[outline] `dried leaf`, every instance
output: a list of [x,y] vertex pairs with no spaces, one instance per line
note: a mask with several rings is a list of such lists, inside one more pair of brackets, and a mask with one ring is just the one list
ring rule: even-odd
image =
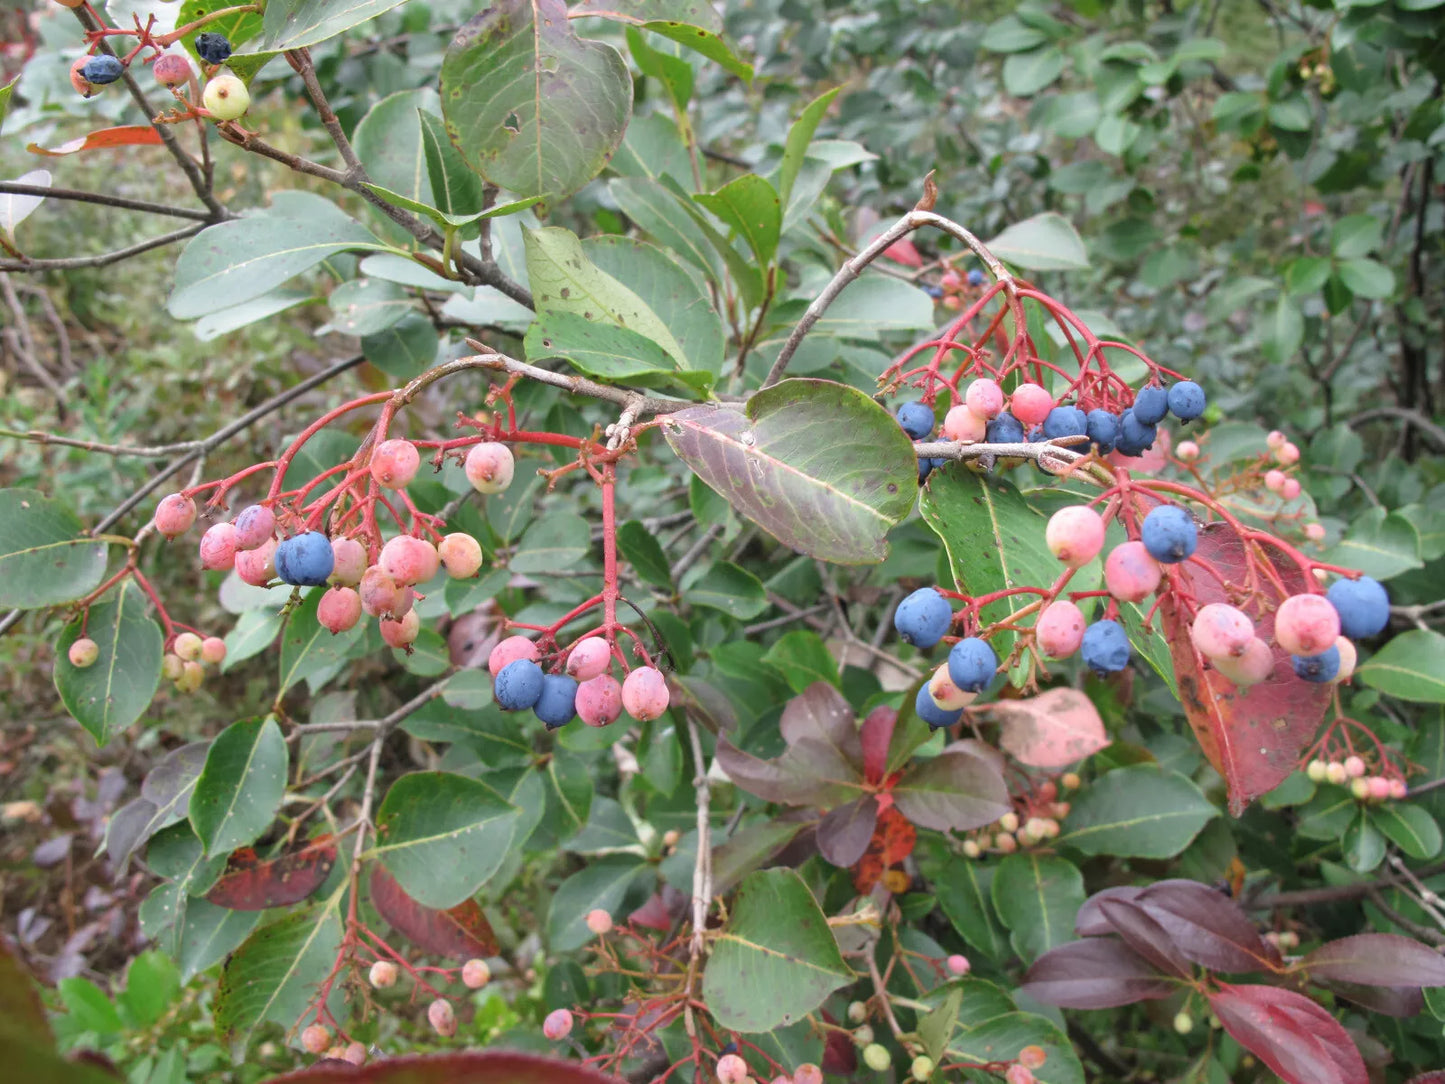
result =
[[302,844],[299,848],[262,861],[251,847],[240,848],[230,855],[224,872],[205,896],[209,902],[231,910],[256,911],[293,904],[312,895],[327,879],[337,859],[336,840],[328,834]]
[[854,887],[861,893],[867,893],[877,884],[887,870],[912,854],[917,838],[917,829],[893,805],[880,811],[872,836],[862,857],[853,868]]
[[113,127],[99,130],[69,141],[55,148],[45,148],[35,143],[29,144],[27,148],[31,153],[43,156],[56,157],[66,156],[81,152],[122,146],[161,145],[163,141],[157,130],[149,125],[134,125]]
[[1053,688],[1035,697],[997,702],[989,713],[1001,723],[999,742],[1002,748],[1020,762],[1033,767],[1052,769],[1066,767],[1107,746],[1110,742],[1097,708],[1082,691],[1070,688]]
[[494,933],[476,900],[469,900],[444,911],[425,907],[408,896],[392,876],[378,863],[373,869],[370,881],[370,896],[372,904],[385,921],[423,951],[461,960],[495,955],[499,947]]

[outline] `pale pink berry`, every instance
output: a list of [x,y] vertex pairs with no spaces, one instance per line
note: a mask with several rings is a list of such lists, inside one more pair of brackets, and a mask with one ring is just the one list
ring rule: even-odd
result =
[[1047,1053],[1041,1046],[1032,1044],[1022,1048],[1017,1055],[1017,1060],[1020,1065],[1031,1070],[1041,1068],[1047,1061]]
[[380,619],[379,629],[384,643],[394,648],[404,648],[414,642],[420,631],[420,618],[415,610],[410,610],[399,620],[384,618]]
[[967,407],[977,415],[987,419],[992,419],[1002,412],[1004,403],[1004,395],[1000,386],[993,379],[981,378],[971,382],[965,390],[964,401]]
[[1324,595],[1314,594],[1293,595],[1283,601],[1275,615],[1274,632],[1277,643],[1287,652],[1293,655],[1310,656],[1320,654],[1333,646],[1341,631],[1337,611]]
[[355,538],[337,538],[332,540],[334,563],[328,582],[349,587],[356,587],[360,582],[367,568],[367,552],[365,546]]
[[557,1009],[548,1014],[543,1023],[543,1034],[548,1040],[557,1041],[563,1039],[569,1034],[573,1026],[573,1017],[568,1009]]
[[1180,443],[1175,450],[1175,454],[1181,461],[1188,462],[1192,462],[1198,459],[1200,455],[1200,450],[1198,444],[1193,441],[1185,440]]
[[1295,500],[1300,496],[1302,489],[1301,484],[1297,478],[1290,477],[1285,480],[1280,491],[1280,496],[1287,500]]
[[99,652],[99,646],[94,640],[87,637],[81,637],[72,642],[67,652],[69,663],[78,669],[86,669],[93,665],[98,660]]
[[426,583],[438,573],[440,560],[436,547],[426,540],[407,535],[400,535],[391,539],[383,546],[378,563],[379,567],[399,585],[410,585]]
[[1158,562],[1149,554],[1142,541],[1132,540],[1116,546],[1107,557],[1104,568],[1106,587],[1112,596],[1122,601],[1141,602],[1156,590],[1162,577],[1162,569]]
[[1075,505],[1060,509],[1051,516],[1046,527],[1046,542],[1050,550],[1062,563],[1071,568],[1078,568],[1092,560],[1102,549],[1105,536],[1105,524],[1098,512],[1085,505]]
[[1236,686],[1247,687],[1263,681],[1270,677],[1274,670],[1274,655],[1266,642],[1256,637],[1250,640],[1239,655],[1226,655],[1213,659],[1212,663],[1218,671]]
[[237,575],[242,581],[252,586],[263,587],[275,578],[274,555],[278,544],[275,538],[270,538],[254,549],[237,551],[234,558],[234,568]]
[[1031,1070],[1018,1062],[1009,1066],[1005,1073],[1006,1084],[1036,1084],[1037,1078]]
[[967,975],[971,970],[971,964],[965,955],[958,954],[953,954],[948,957],[946,962],[949,972],[957,976]]
[[235,546],[238,551],[249,551],[261,546],[274,535],[275,517],[272,509],[264,505],[251,505],[242,510],[236,517],[233,523],[235,530]]
[[196,661],[200,660],[203,643],[202,638],[193,632],[181,632],[175,639],[172,646],[173,652],[184,661]]
[[1367,767],[1363,759],[1357,755],[1351,755],[1345,758],[1344,765],[1346,774],[1350,779],[1359,778],[1365,776],[1367,771]]
[[1326,536],[1326,529],[1322,524],[1313,522],[1305,525],[1304,530],[1305,537],[1312,542],[1318,543],[1323,541]]
[[396,964],[387,960],[377,960],[371,967],[369,973],[369,982],[374,988],[381,989],[389,988],[395,985],[399,972]]
[[1033,383],[1024,383],[1017,387],[1012,394],[1010,402],[1011,412],[1025,427],[1042,423],[1054,407],[1053,398],[1045,388]]
[[443,998],[437,998],[431,1002],[428,1008],[428,1020],[433,1029],[440,1035],[448,1038],[456,1033],[457,1023],[453,1007],[449,1001]]
[[512,451],[505,445],[493,442],[484,442],[473,447],[467,455],[464,465],[465,474],[474,489],[485,494],[494,494],[504,491],[511,483],[516,468]]
[[611,647],[606,640],[600,637],[589,637],[577,643],[568,656],[566,664],[566,673],[579,681],[585,681],[605,673],[610,667],[612,660],[612,652]]
[[1275,450],[1275,459],[1283,466],[1291,466],[1300,459],[1300,450],[1294,443],[1287,441]]
[[331,633],[336,634],[353,628],[360,619],[362,612],[362,604],[360,596],[357,591],[349,587],[336,586],[329,589],[323,594],[318,604],[317,613],[317,621]]
[[588,912],[585,918],[585,923],[589,931],[596,935],[604,935],[611,931],[613,923],[610,913],[603,909],[597,908]]
[[212,636],[204,639],[201,646],[200,659],[204,663],[212,665],[220,665],[225,659],[227,652],[227,648],[223,639]]
[[483,553],[480,544],[472,535],[460,532],[445,535],[437,547],[438,556],[449,577],[460,579],[467,579],[476,575],[483,563]]
[[1370,786],[1368,781],[1364,778],[1356,778],[1349,781],[1349,788],[1352,795],[1357,801],[1364,801],[1368,799],[1370,795]]
[[1353,674],[1358,661],[1357,649],[1351,640],[1344,636],[1339,636],[1335,642],[1335,646],[1339,653],[1340,658],[1338,672],[1330,684],[1341,684],[1349,681]]
[[1271,469],[1264,475],[1264,482],[1266,487],[1270,492],[1279,493],[1283,490],[1287,477],[1284,472],[1277,469]]
[[1405,799],[1408,793],[1408,789],[1404,780],[1399,778],[1392,778],[1388,780],[1388,797],[1393,800],[1401,800]]
[[1368,788],[1368,795],[1371,800],[1377,802],[1382,802],[1391,797],[1391,791],[1390,780],[1380,776],[1371,776],[1366,780]]
[[1199,608],[1191,627],[1191,637],[1195,647],[1206,657],[1211,659],[1242,654],[1255,636],[1254,624],[1247,615],[1235,607],[1224,603],[1211,603]]
[[342,1055],[342,1059],[356,1066],[361,1066],[365,1064],[367,1056],[366,1046],[358,1041],[353,1041],[346,1046]]
[[1067,600],[1057,600],[1043,609],[1035,625],[1035,640],[1040,651],[1049,658],[1060,659],[1071,657],[1079,648],[1088,622],[1077,605]]
[[186,531],[194,524],[197,514],[197,509],[193,500],[178,493],[173,493],[163,498],[158,505],[153,519],[157,531],[168,539],[173,539]]
[[461,978],[464,984],[470,989],[478,989],[490,982],[491,974],[489,966],[484,959],[472,958],[463,965]]
[[793,1084],[823,1084],[823,1074],[820,1067],[812,1063],[804,1063],[797,1066],[793,1074]]
[[1287,439],[1285,434],[1278,430],[1273,430],[1267,435],[1266,444],[1269,449],[1274,450],[1279,448],[1285,443]]
[[527,637],[520,635],[513,635],[502,640],[491,650],[488,661],[488,668],[494,679],[506,665],[523,658],[534,662],[539,660],[540,654],[535,643]]
[[314,1024],[303,1029],[301,1036],[301,1042],[304,1049],[308,1052],[314,1054],[319,1054],[326,1050],[330,1044],[330,1032],[325,1026]]
[[929,696],[941,711],[957,711],[971,704],[977,697],[977,693],[959,689],[952,679],[946,663],[937,668],[931,676],[928,684]]
[[1327,764],[1326,777],[1328,782],[1335,785],[1344,785],[1348,780],[1348,776],[1342,762],[1332,761]]
[[593,727],[607,726],[620,717],[623,707],[622,685],[609,674],[602,674],[596,677],[580,682],[576,691],[575,708],[577,714],[584,724]]
[[941,430],[941,435],[945,440],[969,443],[983,441],[986,431],[987,419],[974,412],[969,406],[959,405],[951,408],[946,414]]
[[373,454],[370,465],[370,473],[378,485],[388,488],[399,489],[408,485],[417,474],[420,464],[420,454],[415,445],[405,439],[388,439],[377,446]]
[[214,570],[231,570],[234,566],[236,551],[234,526],[229,521],[212,525],[202,536],[199,547],[200,560],[203,567]]
[[405,590],[395,580],[377,565],[366,569],[360,582],[359,595],[364,612],[373,617],[393,616],[398,617],[404,614],[409,607],[405,603]]
[[749,1069],[744,1059],[735,1054],[725,1054],[719,1060],[716,1067],[716,1076],[721,1084],[739,1084],[749,1076]]
[[636,668],[628,674],[623,684],[622,695],[624,708],[636,721],[645,722],[661,716],[667,709],[670,697],[665,678],[661,671],[649,666]]

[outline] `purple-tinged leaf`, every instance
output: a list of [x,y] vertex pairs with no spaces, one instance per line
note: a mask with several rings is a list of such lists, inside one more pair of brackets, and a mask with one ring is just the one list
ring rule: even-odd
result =
[[1364,1009],[1399,1018],[1409,1018],[1418,1015],[1425,1007],[1424,996],[1420,987],[1372,986],[1333,980],[1323,980],[1318,984]]
[[862,791],[861,778],[856,768],[842,757],[834,747],[810,739],[801,741],[773,760],[762,760],[738,749],[725,739],[720,738],[717,745],[716,762],[733,782],[743,789],[768,801],[791,805],[812,805],[828,807],[859,797]]
[[863,857],[872,838],[878,815],[878,801],[872,794],[833,809],[822,818],[816,829],[816,839],[820,853],[830,863],[841,868],[851,867]]
[[1328,942],[1301,959],[1293,969],[1306,971],[1312,979],[1325,979],[1372,986],[1445,987],[1445,957],[1421,943],[1397,934],[1370,933],[1352,936]]
[[1302,994],[1269,985],[1224,986],[1209,997],[1210,1006],[1228,1033],[1289,1084],[1368,1084],[1369,1078],[1362,1056],[1341,1024],[1323,1008]]
[[1079,909],[1075,919],[1075,932],[1079,937],[1104,936],[1114,933],[1114,929],[1104,914],[1101,905],[1108,900],[1120,900],[1131,901],[1136,899],[1145,891],[1145,886],[1119,886],[1102,890],[1089,897]]
[[1246,914],[1234,900],[1199,882],[1172,880],[1149,886],[1136,901],[1168,931],[1182,956],[1213,970],[1235,972],[1278,969],[1280,962],[1279,952],[1265,942]]
[[855,766],[860,773],[863,769],[863,755],[860,737],[852,708],[834,685],[820,681],[811,685],[801,694],[790,700],[784,708],[779,724],[783,738],[790,746],[806,740],[832,746],[841,757]]
[[328,833],[265,860],[260,859],[252,848],[240,848],[230,854],[225,871],[204,896],[209,902],[230,910],[257,911],[293,904],[312,895],[324,882],[334,866],[338,852],[335,838]]
[[862,722],[859,735],[862,752],[864,778],[871,786],[880,783],[887,773],[888,751],[898,717],[896,710],[886,705],[880,705],[872,710]]
[[498,1051],[485,1051],[421,1056],[391,1057],[374,1061],[360,1068],[339,1060],[332,1060],[272,1079],[271,1084],[620,1084],[620,1078],[608,1075],[575,1061],[533,1054]]
[[1134,902],[1120,899],[1106,899],[1100,902],[1099,908],[1113,930],[1137,953],[1160,971],[1183,977],[1191,976],[1192,968],[1173,943],[1170,933],[1141,906]]
[[1161,975],[1123,942],[1111,939],[1092,938],[1061,945],[1040,956],[1025,974],[1021,991],[1041,1003],[1064,1008],[1111,1008],[1145,1000],[1169,997],[1176,991],[1178,985]]
[[892,791],[898,810],[917,826],[931,829],[965,831],[991,823],[1012,809],[1003,776],[986,759],[958,749],[919,763],[900,780]]

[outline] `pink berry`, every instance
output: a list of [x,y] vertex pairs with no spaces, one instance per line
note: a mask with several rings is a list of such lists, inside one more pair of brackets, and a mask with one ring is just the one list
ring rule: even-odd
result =
[[1395,778],[1388,779],[1388,797],[1393,800],[1401,800],[1405,799],[1408,793],[1407,785],[1403,779]]
[[583,681],[577,686],[575,703],[576,713],[585,725],[596,727],[608,726],[621,715],[623,704],[622,685],[609,674],[602,674],[596,677]]
[[750,1075],[746,1061],[736,1054],[725,1054],[719,1060],[716,1067],[716,1076],[721,1084],[739,1084]]
[[1279,494],[1286,500],[1294,500],[1300,496],[1302,489],[1301,484],[1297,478],[1290,477],[1285,480]]
[[433,1029],[440,1035],[448,1038],[456,1033],[457,1025],[454,1009],[450,1002],[443,998],[437,998],[431,1002],[428,1008],[428,1020]]
[[1305,594],[1288,597],[1280,606],[1275,616],[1274,633],[1277,643],[1289,654],[1307,656],[1320,654],[1333,646],[1341,631],[1337,612],[1323,594]]
[[1041,613],[1035,626],[1035,640],[1038,647],[1046,656],[1056,659],[1068,658],[1076,652],[1081,644],[1087,621],[1079,607],[1069,600],[1058,600],[1048,605]]
[[1284,472],[1277,469],[1271,469],[1265,473],[1264,482],[1267,489],[1271,492],[1280,493],[1284,487],[1287,477]]
[[1149,553],[1141,541],[1131,540],[1116,546],[1106,558],[1104,570],[1106,587],[1112,596],[1122,601],[1141,602],[1156,590],[1162,577],[1162,567]]
[[385,960],[377,960],[371,967],[369,973],[370,984],[375,988],[382,989],[394,986],[398,977],[398,969],[395,963]]
[[1051,516],[1046,528],[1046,542],[1050,551],[1069,568],[1078,568],[1092,560],[1102,549],[1105,536],[1105,525],[1099,513],[1084,504],[1061,508]]
[[1181,461],[1188,462],[1194,462],[1199,458],[1200,452],[1198,444],[1193,441],[1181,441],[1175,450],[1175,454]]
[[367,567],[367,552],[365,546],[354,538],[337,538],[332,540],[334,563],[332,572],[328,582],[349,587],[356,587],[360,582]]
[[930,697],[939,709],[945,711],[955,711],[967,706],[977,698],[977,693],[959,689],[953,681],[946,663],[937,668],[931,676],[928,685]]
[[1350,778],[1359,778],[1365,776],[1367,771],[1367,767],[1363,759],[1357,755],[1350,755],[1345,759],[1344,764],[1346,775]]
[[977,415],[987,419],[992,419],[1002,412],[1004,403],[1004,394],[999,385],[992,379],[980,378],[971,382],[965,390],[964,401],[967,407]]
[[1047,1061],[1047,1053],[1041,1046],[1032,1044],[1022,1048],[1017,1055],[1017,1060],[1020,1065],[1031,1070],[1041,1068]]
[[388,439],[377,446],[372,456],[370,467],[371,475],[378,485],[388,488],[399,489],[408,485],[416,475],[420,464],[420,455],[416,446],[409,441],[401,439]]
[[961,405],[952,407],[946,414],[941,430],[941,435],[945,440],[972,443],[982,441],[986,434],[987,419],[974,412],[970,407]]
[[67,653],[70,664],[78,669],[86,669],[93,665],[98,660],[99,652],[99,646],[94,640],[87,637],[81,637],[72,642]]
[[1287,439],[1285,434],[1278,430],[1272,430],[1267,436],[1266,443],[1267,447],[1272,450],[1278,449],[1285,443]]
[[1036,1084],[1037,1078],[1031,1070],[1018,1062],[1009,1066],[1005,1074],[1006,1084]]
[[515,468],[515,462],[511,450],[505,445],[493,442],[485,442],[475,446],[469,451],[464,464],[465,473],[473,488],[482,493],[493,494],[504,491],[511,483]]
[[971,969],[971,964],[967,957],[960,954],[953,954],[948,957],[946,962],[948,970],[953,974],[960,976],[968,974]]
[[1391,781],[1381,776],[1370,776],[1367,781],[1369,791],[1368,796],[1372,801],[1383,802],[1391,797]]
[[1322,524],[1313,522],[1305,525],[1304,530],[1305,537],[1310,541],[1318,543],[1323,541],[1326,536],[1326,529]]
[[165,497],[158,504],[154,518],[154,523],[157,531],[168,539],[173,539],[188,530],[195,522],[197,511],[194,501],[176,492]]
[[191,632],[181,632],[174,640],[172,649],[177,656],[186,661],[196,661],[200,659],[203,642],[201,637]]
[[359,595],[364,612],[373,617],[393,616],[400,617],[410,608],[406,600],[405,590],[389,575],[378,566],[372,566],[365,571],[360,582]]
[[440,566],[440,559],[436,547],[425,540],[408,535],[400,535],[391,539],[383,546],[378,563],[379,567],[399,585],[410,585],[426,583],[436,575]]
[[263,505],[251,505],[242,510],[234,519],[236,549],[240,551],[249,551],[261,546],[274,535],[275,517],[271,509]]
[[561,1040],[569,1034],[573,1026],[573,1017],[568,1009],[557,1009],[547,1015],[543,1024],[543,1033],[546,1038],[553,1041]]
[[263,587],[275,578],[274,555],[278,542],[273,538],[267,540],[260,546],[254,549],[237,551],[234,558],[234,568],[239,578],[244,582],[252,586]]
[[458,579],[467,579],[476,575],[483,563],[483,555],[481,545],[472,535],[460,532],[445,535],[437,547],[437,553],[441,563],[450,577]]
[[404,648],[414,642],[420,631],[420,618],[415,610],[410,610],[399,620],[381,618],[379,627],[383,642],[394,648]]
[[235,527],[228,522],[214,524],[203,534],[199,547],[199,555],[203,567],[214,570],[229,570],[233,568],[236,554],[235,535]]
[[505,666],[520,659],[524,659],[535,662],[539,660],[540,654],[535,643],[527,637],[520,635],[513,635],[502,640],[491,651],[488,661],[488,669],[494,679]]
[[603,909],[597,908],[588,912],[585,918],[585,923],[589,931],[599,936],[607,934],[613,928],[613,921],[609,912]]
[[342,1059],[356,1066],[361,1066],[365,1064],[367,1056],[366,1047],[360,1042],[354,1041],[347,1045],[342,1055]]
[[220,665],[225,659],[227,652],[227,648],[224,640],[218,637],[207,637],[202,641],[200,659],[204,663],[212,665]]
[[1250,640],[1240,654],[1222,656],[1211,660],[1215,668],[1236,686],[1245,687],[1259,683],[1270,677],[1274,670],[1274,655],[1267,643],[1256,637]]
[[795,1069],[792,1079],[794,1084],[823,1084],[823,1074],[820,1067],[812,1063],[802,1063]]
[[611,646],[602,637],[589,637],[576,644],[567,658],[566,673],[579,681],[585,681],[605,673],[610,667],[612,659]]
[[1275,450],[1275,458],[1282,466],[1289,466],[1299,461],[1300,453],[1298,446],[1291,442],[1286,441]]
[[490,982],[491,974],[490,969],[486,961],[478,958],[474,958],[467,961],[462,968],[462,982],[470,989],[478,989]]
[[349,630],[357,624],[362,614],[362,601],[357,591],[349,587],[336,586],[329,589],[322,596],[318,604],[317,619],[320,624],[334,634]]
[[1025,427],[1042,423],[1054,406],[1053,398],[1046,389],[1034,383],[1024,383],[1015,389],[1010,400],[1011,412]]
[[1339,669],[1331,684],[1341,684],[1349,681],[1353,674],[1358,661],[1358,654],[1353,642],[1343,635],[1335,640],[1335,646],[1340,656]]
[[325,1026],[314,1024],[303,1029],[301,1036],[301,1042],[304,1049],[308,1052],[314,1054],[319,1054],[326,1050],[330,1044],[330,1032]]
[[623,684],[622,693],[623,704],[628,714],[638,721],[645,722],[661,716],[668,707],[670,696],[664,675],[656,668],[648,666],[635,669],[628,674]]
[[1247,615],[1233,606],[1222,603],[1210,603],[1201,608],[1196,615],[1191,628],[1191,637],[1195,647],[1205,656],[1211,659],[1242,654],[1255,635],[1254,625]]

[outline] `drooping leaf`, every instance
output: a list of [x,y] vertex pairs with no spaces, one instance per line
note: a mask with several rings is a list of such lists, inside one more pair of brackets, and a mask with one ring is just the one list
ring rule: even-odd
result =
[[235,1047],[243,1047],[256,1027],[269,1020],[290,1029],[316,993],[316,986],[331,972],[341,940],[342,926],[338,909],[331,903],[293,912],[254,931],[226,961],[215,995],[214,1010],[218,1035]]
[[681,369],[662,346],[629,328],[600,323],[572,313],[554,312],[540,317],[528,330],[525,341],[527,357],[534,361],[552,357],[564,359],[584,375],[606,382],[617,382],[639,387],[657,388],[692,398],[704,395],[712,386],[712,374]]
[[[0,607],[28,609],[48,607],[81,598],[100,584],[106,569],[107,545],[89,538],[81,521],[60,501],[30,489],[0,489]],[[0,196],[0,200],[20,197]]]
[[815,98],[804,107],[798,118],[790,127],[780,165],[777,190],[782,206],[787,207],[796,179],[807,155],[807,149],[829,107],[843,88],[839,87],[827,91]]
[[681,21],[653,19],[642,24],[646,30],[677,42],[687,48],[713,61],[730,73],[750,83],[753,75],[752,67],[737,56],[733,49],[722,35],[704,27]]
[[1022,852],[1006,856],[996,870],[990,887],[992,902],[1000,921],[1009,928],[1014,949],[1027,962],[1031,962],[1049,950],[1073,939],[1074,917],[1084,899],[1082,876],[1074,865],[1061,857]]
[[85,634],[96,643],[100,651],[96,662],[84,670],[69,662],[68,649],[81,635],[82,621],[76,620],[65,627],[56,646],[55,684],[67,709],[101,746],[136,721],[152,701],[161,676],[164,637],[155,621],[146,614],[148,602],[142,591],[128,581],[103,602],[91,607],[83,625]]
[[918,826],[943,831],[965,831],[988,825],[1012,809],[1007,786],[999,770],[991,760],[960,747],[952,747],[938,756],[920,762],[900,779],[892,791],[899,812]]
[[441,213],[454,219],[481,213],[484,200],[483,187],[479,176],[467,166],[447,134],[445,123],[440,117],[424,110],[418,110],[427,167],[433,203]]
[[494,932],[477,902],[470,899],[446,910],[428,908],[409,896],[383,866],[376,864],[372,868],[369,884],[369,896],[372,904],[387,923],[423,951],[456,960],[487,957],[497,953],[498,945]]
[[251,848],[241,848],[230,854],[225,871],[204,896],[211,903],[231,910],[260,911],[296,903],[310,896],[325,882],[336,862],[337,848],[335,839],[327,834],[264,861]]
[[1409,938],[1394,934],[1368,933],[1328,941],[1305,956],[1294,965],[1295,969],[1307,972],[1311,978],[1330,979],[1371,986],[1434,987],[1445,986],[1445,960],[1437,951]]
[[214,855],[252,844],[273,822],[284,794],[289,762],[287,745],[273,716],[234,722],[211,743],[203,769],[189,800],[189,818],[208,855]]
[[[1279,962],[1279,953],[1263,940],[1254,924],[1236,902],[1211,887],[1197,882],[1171,879],[1143,888],[1136,897],[1151,917],[1169,931],[1176,946],[1189,959],[1211,969],[1228,972],[1273,970]],[[1079,933],[1087,932],[1083,925],[1084,913],[1081,909]]]
[[1325,1010],[1303,994],[1269,985],[1224,985],[1209,996],[1209,1005],[1228,1033],[1289,1084],[1367,1084],[1369,1076],[1359,1052],[1346,1030]]
[[1119,768],[1103,775],[1073,801],[1064,834],[1058,840],[1089,855],[1108,854],[1131,857],[1166,858],[1180,854],[1218,811],[1191,780],[1176,772],[1161,771],[1157,766],[1142,764]]
[[190,794],[203,767],[209,746],[209,742],[192,742],[171,751],[148,772],[142,783],[141,795],[114,813],[106,827],[106,850],[113,864],[123,872],[133,851],[161,829],[186,816]]
[[1088,255],[1082,239],[1072,224],[1057,212],[1044,212],[1010,226],[985,244],[999,259],[1024,269],[1034,271],[1087,269],[1089,265]]
[[1097,708],[1082,691],[1061,686],[1024,699],[1000,701],[990,706],[990,715],[1000,721],[999,745],[1020,763],[1039,768],[1063,768],[1075,763],[1107,746],[1109,741]]
[[[0,193],[0,233],[13,240],[16,228],[45,202],[46,196],[40,195],[7,193]],[[47,170],[41,169],[28,172],[16,179],[16,183],[37,187],[48,188],[52,185],[52,174]],[[15,85],[12,81],[7,90]]]
[[1024,977],[1021,991],[1040,1002],[1064,1008],[1110,1008],[1173,995],[1177,987],[1124,943],[1110,938],[1088,938],[1057,946],[1042,955],[1030,966]]

